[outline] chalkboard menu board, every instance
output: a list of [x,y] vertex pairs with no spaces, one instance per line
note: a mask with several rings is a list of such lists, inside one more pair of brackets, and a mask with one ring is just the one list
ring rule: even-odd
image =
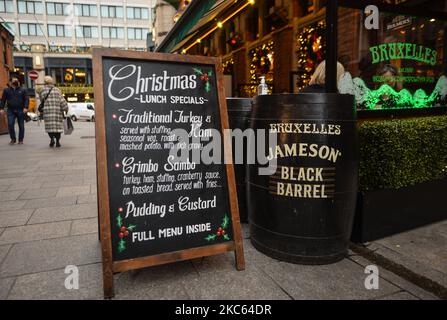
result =
[[[96,104],[96,134],[98,189],[98,202],[100,222],[100,236],[102,247],[105,297],[113,297],[113,273],[149,266],[231,251],[235,251],[237,268],[244,269],[240,226],[235,187],[233,166],[221,162],[206,164],[200,161],[189,159],[189,155],[204,148],[216,133],[228,127],[228,120],[218,60],[213,58],[135,52],[104,49],[96,49],[94,53],[94,84]],[[221,135],[225,151],[229,150],[229,142]],[[175,156],[183,152],[188,155],[180,160]],[[178,130],[186,134],[181,137]]]

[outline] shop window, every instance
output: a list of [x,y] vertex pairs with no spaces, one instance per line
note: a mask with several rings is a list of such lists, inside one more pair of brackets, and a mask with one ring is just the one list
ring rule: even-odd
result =
[[86,73],[84,69],[81,69],[75,68],[74,73],[74,82],[77,83],[86,83]]
[[[348,90],[354,93],[358,109],[365,109],[428,108],[442,106],[447,106],[447,79],[445,71],[447,67],[447,60],[445,55],[447,22],[433,18],[412,16],[400,14],[397,7],[393,12],[380,11],[379,18],[380,30],[361,28],[358,22],[362,21],[364,14],[362,10],[345,8],[340,9],[338,25],[338,56],[353,81],[343,81],[339,86],[343,91]],[[350,30],[350,35],[342,30]]]

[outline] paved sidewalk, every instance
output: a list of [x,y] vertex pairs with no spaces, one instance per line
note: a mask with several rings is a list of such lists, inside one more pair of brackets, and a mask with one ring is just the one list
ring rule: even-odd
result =
[[[94,123],[76,122],[73,135],[62,137],[62,149],[53,149],[48,147],[49,142],[42,125],[27,123],[25,145],[8,146],[9,137],[5,135],[0,136],[0,299],[102,299],[102,280],[100,250],[97,231],[97,217],[94,137]],[[380,269],[379,290],[366,290],[364,286],[365,275],[364,267],[371,263],[361,257],[353,255],[336,264],[324,266],[306,266],[290,264],[271,259],[256,251],[248,240],[247,226],[243,225],[246,271],[237,272],[234,267],[234,258],[232,254],[221,255],[123,273],[115,276],[116,299],[435,299],[434,296],[388,271]],[[79,266],[79,290],[66,290],[64,284],[66,275],[64,271],[67,265]],[[445,259],[440,261],[441,267],[445,266]],[[442,229],[445,236],[446,228],[445,223]]]

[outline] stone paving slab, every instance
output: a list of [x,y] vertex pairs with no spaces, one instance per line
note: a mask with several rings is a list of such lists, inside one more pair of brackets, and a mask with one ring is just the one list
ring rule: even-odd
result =
[[19,201],[1,201],[0,210],[0,212],[15,210],[18,210],[24,207],[27,202],[26,200],[21,200]]
[[376,300],[419,300],[416,297],[406,292],[400,291],[402,292],[400,292],[382,297]]
[[92,203],[96,204],[97,202],[97,197],[96,192],[95,194],[83,195],[78,196],[77,203],[78,204],[87,204]]
[[405,267],[436,282],[442,286],[447,287],[447,221],[437,223],[405,232],[389,237],[375,241],[369,244],[368,248],[400,265]]
[[7,299],[28,299],[32,300],[39,299],[103,299],[102,282],[102,267],[100,263],[93,264],[78,266],[79,276],[79,289],[68,290],[65,286],[65,279],[69,275],[65,273],[65,268],[19,276],[9,294]]
[[[379,273],[380,277],[392,283],[396,286],[410,293],[414,297],[425,300],[439,300],[436,296],[429,292],[428,292],[412,283],[383,268],[379,266]],[[356,254],[353,254],[348,258],[364,267],[371,265],[370,261]]]
[[192,279],[183,279],[182,281],[191,299],[212,299],[235,300],[251,299],[264,300],[291,300],[290,295],[286,294],[268,275],[256,269],[242,271],[238,271],[233,267],[233,271],[225,272],[208,273],[202,276],[200,275]]
[[97,215],[97,204],[76,204],[78,205],[67,206],[40,208],[36,210],[29,221],[29,224],[42,223],[54,221],[58,221],[78,219],[96,217]]
[[[0,248],[0,265],[1,265],[4,259],[12,246],[13,245],[1,245]],[[1,232],[0,234],[1,236]]]
[[20,195],[19,199],[27,200],[34,199],[40,199],[45,198],[54,197],[58,191],[58,188],[40,188],[38,189],[27,189]]
[[378,290],[369,290],[365,289],[364,282],[366,276],[364,272],[364,268],[355,267],[353,262],[347,259],[345,259],[337,263],[323,266],[306,266],[281,263],[277,266],[268,265],[265,270],[277,282],[296,299],[372,299],[376,297],[397,292],[401,289],[382,278],[380,282],[380,286]]
[[0,300],[6,300],[11,289],[14,283],[15,279],[14,277],[10,277],[8,278],[4,278],[0,279]]
[[12,201],[18,199],[20,196],[24,191],[24,189],[20,190],[12,191],[6,191],[0,192],[0,200],[1,202],[6,201]]
[[33,213],[35,209],[24,209],[24,210],[2,211],[0,211],[0,227],[4,227],[19,226],[26,224],[29,219]]
[[0,237],[0,245],[8,244],[31,241],[59,238],[69,235],[71,227],[71,221],[64,221],[62,222],[56,222],[40,224],[28,225],[22,226],[10,227],[5,230]]
[[28,274],[62,268],[64,268],[68,265],[80,265],[98,262],[101,260],[100,247],[97,234],[89,234],[87,235],[73,236],[62,238],[29,242],[25,242],[14,245],[11,249],[0,267],[0,278],[11,276]]
[[34,182],[24,185],[23,183],[19,183],[11,184],[8,188],[7,190],[10,191],[23,190],[25,186],[27,190],[31,189],[35,189],[46,188],[44,187],[42,182]]
[[147,287],[139,285],[136,289],[135,288],[121,288],[118,280],[116,286],[115,299],[118,300],[189,300],[191,299],[184,287],[179,285],[175,283],[164,283],[160,285],[156,286]]
[[43,208],[58,207],[62,207],[76,204],[77,198],[76,196],[72,196],[68,197],[53,198],[39,199],[29,200],[24,204],[23,208]]
[[58,191],[57,192],[56,197],[64,197],[76,195],[83,195],[90,194],[90,184],[82,186],[70,186],[60,187]]
[[74,220],[72,222],[71,231],[71,235],[77,235],[94,233],[97,234],[98,232],[98,220],[95,216],[95,218],[84,219]]

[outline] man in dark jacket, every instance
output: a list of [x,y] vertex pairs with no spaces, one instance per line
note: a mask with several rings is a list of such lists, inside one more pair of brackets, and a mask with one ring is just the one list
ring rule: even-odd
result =
[[4,89],[0,103],[0,114],[3,114],[5,106],[7,107],[8,127],[11,140],[10,142],[11,146],[17,142],[15,130],[15,119],[17,118],[19,129],[19,144],[23,144],[24,135],[25,131],[24,123],[25,119],[25,115],[28,111],[29,99],[27,95],[26,90],[20,86],[20,81],[16,78],[12,78],[10,86]]

